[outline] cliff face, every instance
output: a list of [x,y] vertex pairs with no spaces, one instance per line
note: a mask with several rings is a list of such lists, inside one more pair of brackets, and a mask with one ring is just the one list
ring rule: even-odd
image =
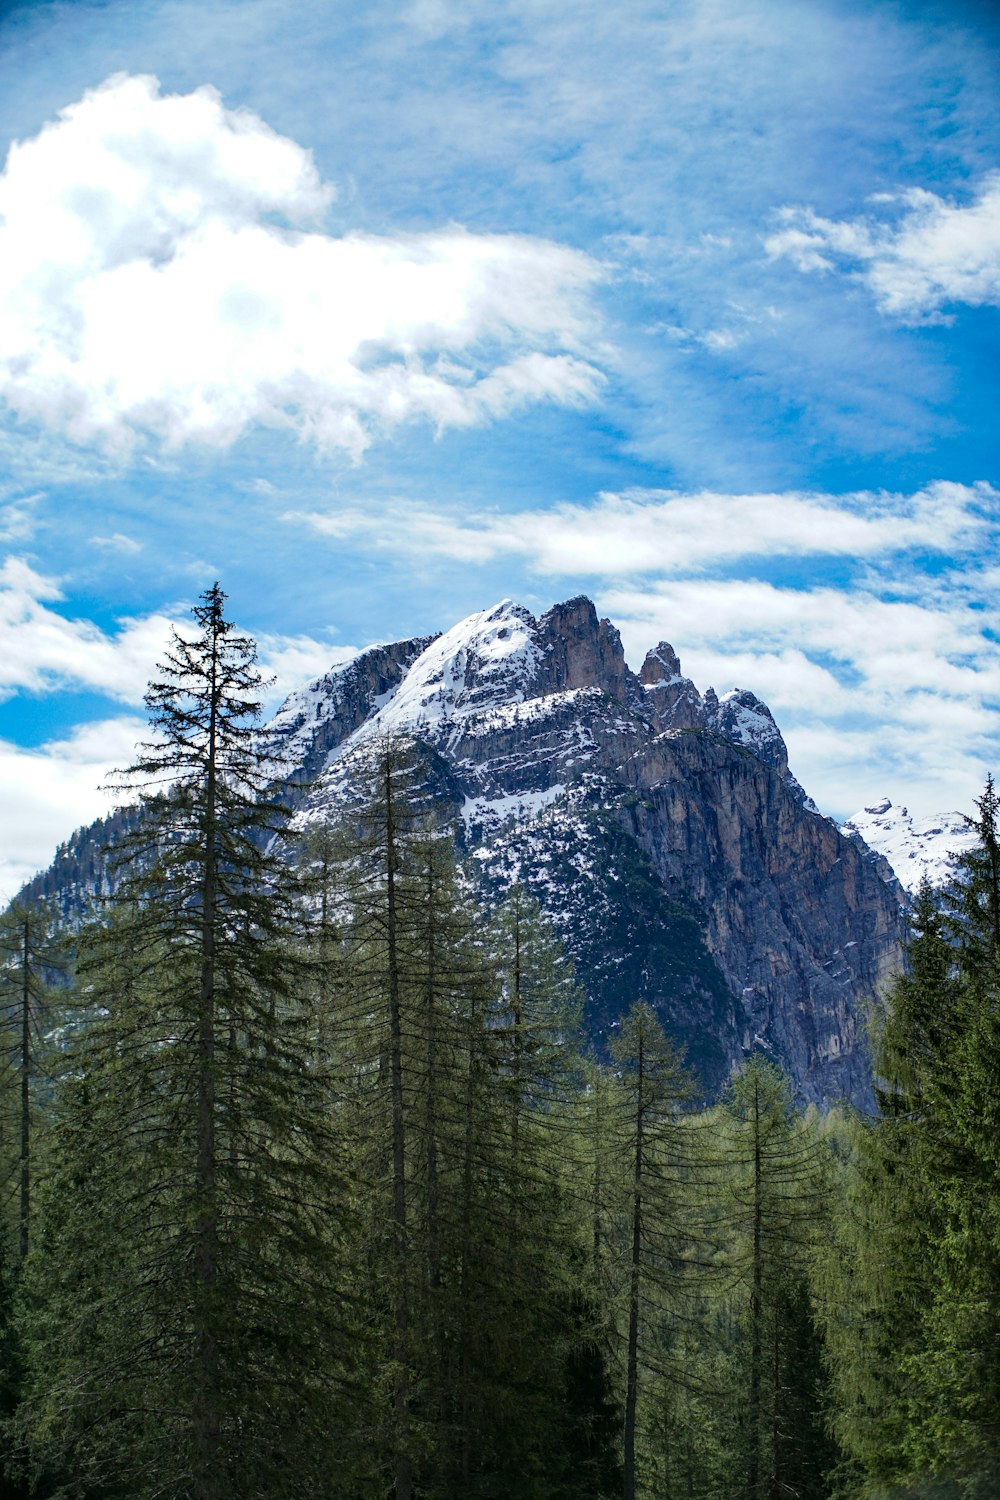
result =
[[373,735],[404,734],[426,743],[433,758],[432,789],[443,816],[451,816],[487,890],[498,891],[517,878],[532,888],[569,945],[588,996],[588,1024],[599,1040],[636,997],[653,1002],[712,1093],[747,1050],[761,1047],[790,1069],[800,1096],[820,1101],[868,1095],[868,1064],[858,1019],[900,959],[903,930],[898,888],[886,885],[864,847],[817,813],[790,772],[783,739],[768,709],[749,691],[700,695],[666,642],[650,653],[638,676],[628,670],[617,631],[582,597],[556,606],[539,619],[508,601],[463,621],[441,636],[375,647],[288,699],[261,737],[283,768],[291,799],[305,819],[322,818],[349,794],[354,756]]

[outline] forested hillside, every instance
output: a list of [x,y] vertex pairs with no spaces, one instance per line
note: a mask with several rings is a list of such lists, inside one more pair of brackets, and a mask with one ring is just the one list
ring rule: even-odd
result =
[[260,683],[253,643],[231,627],[217,586],[196,609],[197,639],[176,639],[147,696],[154,733],[123,780],[142,800],[117,848],[114,893],[78,931],[62,933],[42,899],[22,900],[3,917],[1,968],[4,1047],[0,1126],[4,1194],[0,1268],[0,1386],[7,1495],[48,1500],[251,1500],[285,1496],[356,1500],[835,1500],[896,1496],[986,1500],[1000,1487],[1000,845],[992,784],[973,819],[978,841],[944,910],[926,889],[918,901],[908,966],[873,1019],[879,1109],[872,1114],[797,1109],[788,1078],[759,1050],[748,1050],[712,1107],[653,1007],[639,998],[596,1055],[580,1033],[581,992],[560,937],[520,883],[486,903],[428,789],[425,750],[406,733],[370,734],[351,751],[350,796],[293,821],[255,731]]

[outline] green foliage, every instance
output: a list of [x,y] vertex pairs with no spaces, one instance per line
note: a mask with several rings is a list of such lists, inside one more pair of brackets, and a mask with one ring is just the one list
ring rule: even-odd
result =
[[306,1017],[288,934],[297,920],[296,895],[285,866],[266,845],[281,826],[252,737],[258,683],[252,643],[231,632],[217,587],[194,613],[201,633],[192,641],[178,636],[147,698],[158,737],[146,746],[131,774],[145,801],[117,897],[106,921],[87,935],[79,966],[89,1020],[69,1053],[55,1122],[41,1242],[27,1269],[31,1361],[19,1426],[36,1471],[61,1476],[59,1494],[212,1498],[299,1494],[337,1464],[330,1426],[338,1410],[346,1335],[335,1250],[339,1187],[325,1092],[305,1065]]
[[915,904],[908,972],[894,983],[873,1037],[881,1118],[854,1130],[852,1171],[837,1224],[830,1282],[837,1294],[827,1321],[831,1365],[837,1398],[835,1426],[859,1471],[858,1492],[987,1498],[1000,1486],[1000,1072],[1000,855],[997,796],[989,780],[972,819],[979,845],[960,859],[959,879],[941,910],[930,888],[922,889]]
[[[4,1493],[44,1500],[612,1500],[919,1500],[986,1500],[997,1493],[1000,1407],[1000,849],[992,783],[978,803],[978,842],[944,911],[927,889],[917,899],[910,959],[873,1031],[879,1115],[819,1118],[796,1108],[785,1076],[760,1054],[750,1056],[715,1108],[694,1111],[690,1074],[658,1019],[668,998],[683,1012],[702,956],[694,920],[654,896],[643,870],[624,865],[618,904],[594,915],[584,940],[623,949],[637,922],[660,923],[660,974],[634,977],[640,999],[612,1030],[609,1065],[581,1057],[574,969],[530,894],[516,885],[486,914],[427,793],[433,774],[418,743],[368,740],[356,751],[351,790],[326,823],[286,832],[287,817],[255,736],[259,681],[253,644],[230,627],[217,586],[203,597],[192,636],[176,638],[147,699],[156,731],[126,779],[139,794],[111,901],[77,939],[75,988],[64,989],[43,910],[12,910],[0,928],[0,1158],[7,1188],[0,1231],[0,1415],[13,1456]],[[723,1062],[693,1033],[689,1050],[704,1079]],[[640,846],[616,824],[603,832],[626,863]]]

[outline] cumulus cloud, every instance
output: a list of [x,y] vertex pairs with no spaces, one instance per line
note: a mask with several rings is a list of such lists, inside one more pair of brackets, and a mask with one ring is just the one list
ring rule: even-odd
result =
[[258,640],[261,668],[265,676],[274,678],[273,684],[269,687],[264,705],[265,712],[274,709],[288,693],[329,672],[331,668],[352,660],[358,653],[358,648],[345,645],[333,645],[306,635],[291,636],[262,634]]
[[897,197],[879,195],[874,201],[880,204],[900,203],[904,208],[896,222],[888,223],[875,217],[831,221],[807,207],[787,207],[780,212],[783,227],[764,241],[769,256],[788,258],[803,273],[849,269],[866,283],[883,311],[914,322],[935,317],[947,304],[1000,305],[1000,171],[987,175],[974,201],[964,207],[923,189],[911,189]]
[[117,799],[103,788],[111,769],[132,762],[136,742],[144,736],[146,726],[140,718],[123,715],[80,726],[68,736],[29,750],[0,739],[0,904],[5,904],[35,872],[49,863],[58,844],[76,828],[109,811]]
[[19,690],[46,692],[69,686],[97,691],[124,703],[141,701],[151,669],[168,640],[171,620],[161,613],[121,621],[118,631],[110,635],[90,620],[67,617],[53,607],[64,598],[57,580],[39,574],[23,559],[9,556],[0,567],[0,700]]
[[355,537],[379,549],[445,557],[462,562],[484,563],[503,557],[521,557],[533,571],[544,574],[605,576],[701,571],[744,558],[830,556],[857,559],[915,550],[948,553],[975,547],[989,528],[988,511],[1000,501],[1000,494],[987,484],[967,486],[940,480],[909,496],[866,492],[837,496],[805,492],[738,494],[638,490],[603,494],[594,502],[474,518],[416,506],[372,510],[349,506],[331,512],[289,511],[283,518],[339,540]]
[[[171,638],[173,628],[186,635],[191,629],[188,611],[158,612],[119,620],[115,631],[106,631],[89,619],[66,616],[55,607],[65,598],[57,580],[38,573],[25,559],[10,557],[0,567],[0,701],[19,691],[51,692],[66,688],[91,690],[123,703],[140,704],[148,683]],[[333,645],[306,635],[266,634],[258,642],[262,675],[276,679],[267,691],[266,707],[273,707],[285,694],[357,653],[354,647]]]
[[591,360],[595,331],[589,294],[602,273],[595,261],[571,248],[527,236],[471,233],[458,226],[395,236],[323,233],[321,225],[334,191],[320,180],[310,153],[248,112],[229,110],[211,87],[162,98],[155,78],[117,75],[62,111],[35,137],[12,146],[0,182],[0,396],[14,412],[73,439],[125,455],[148,438],[172,448],[192,442],[223,448],[256,424],[289,429],[318,446],[360,456],[375,434],[417,417],[442,428],[489,421],[538,400],[574,404],[594,400],[603,379]]

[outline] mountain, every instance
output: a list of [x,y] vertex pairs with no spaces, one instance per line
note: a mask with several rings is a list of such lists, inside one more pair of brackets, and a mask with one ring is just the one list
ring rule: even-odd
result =
[[915,892],[925,877],[933,887],[948,884],[955,875],[957,856],[973,848],[978,840],[962,815],[955,812],[914,821],[906,807],[896,806],[886,797],[862,809],[841,825],[841,831],[861,848],[867,848],[884,878],[890,882],[894,876],[907,891]]
[[[699,693],[667,642],[650,652],[637,676],[627,666],[617,630],[582,596],[558,605],[539,618],[509,600],[469,617],[442,635],[376,646],[288,698],[262,734],[265,747],[278,761],[300,820],[328,817],[350,797],[357,764],[380,735],[406,734],[427,746],[429,784],[441,816],[451,818],[488,894],[521,880],[536,894],[568,945],[587,995],[587,1025],[599,1042],[636,997],[652,1001],[712,1094],[747,1050],[760,1047],[789,1067],[801,1098],[867,1097],[871,1080],[859,1017],[902,959],[902,893],[885,881],[862,842],[819,814],[789,769],[785,744],[769,709],[749,690]],[[107,876],[99,851],[107,830],[97,825],[76,835],[28,890],[52,895],[69,914]]]

